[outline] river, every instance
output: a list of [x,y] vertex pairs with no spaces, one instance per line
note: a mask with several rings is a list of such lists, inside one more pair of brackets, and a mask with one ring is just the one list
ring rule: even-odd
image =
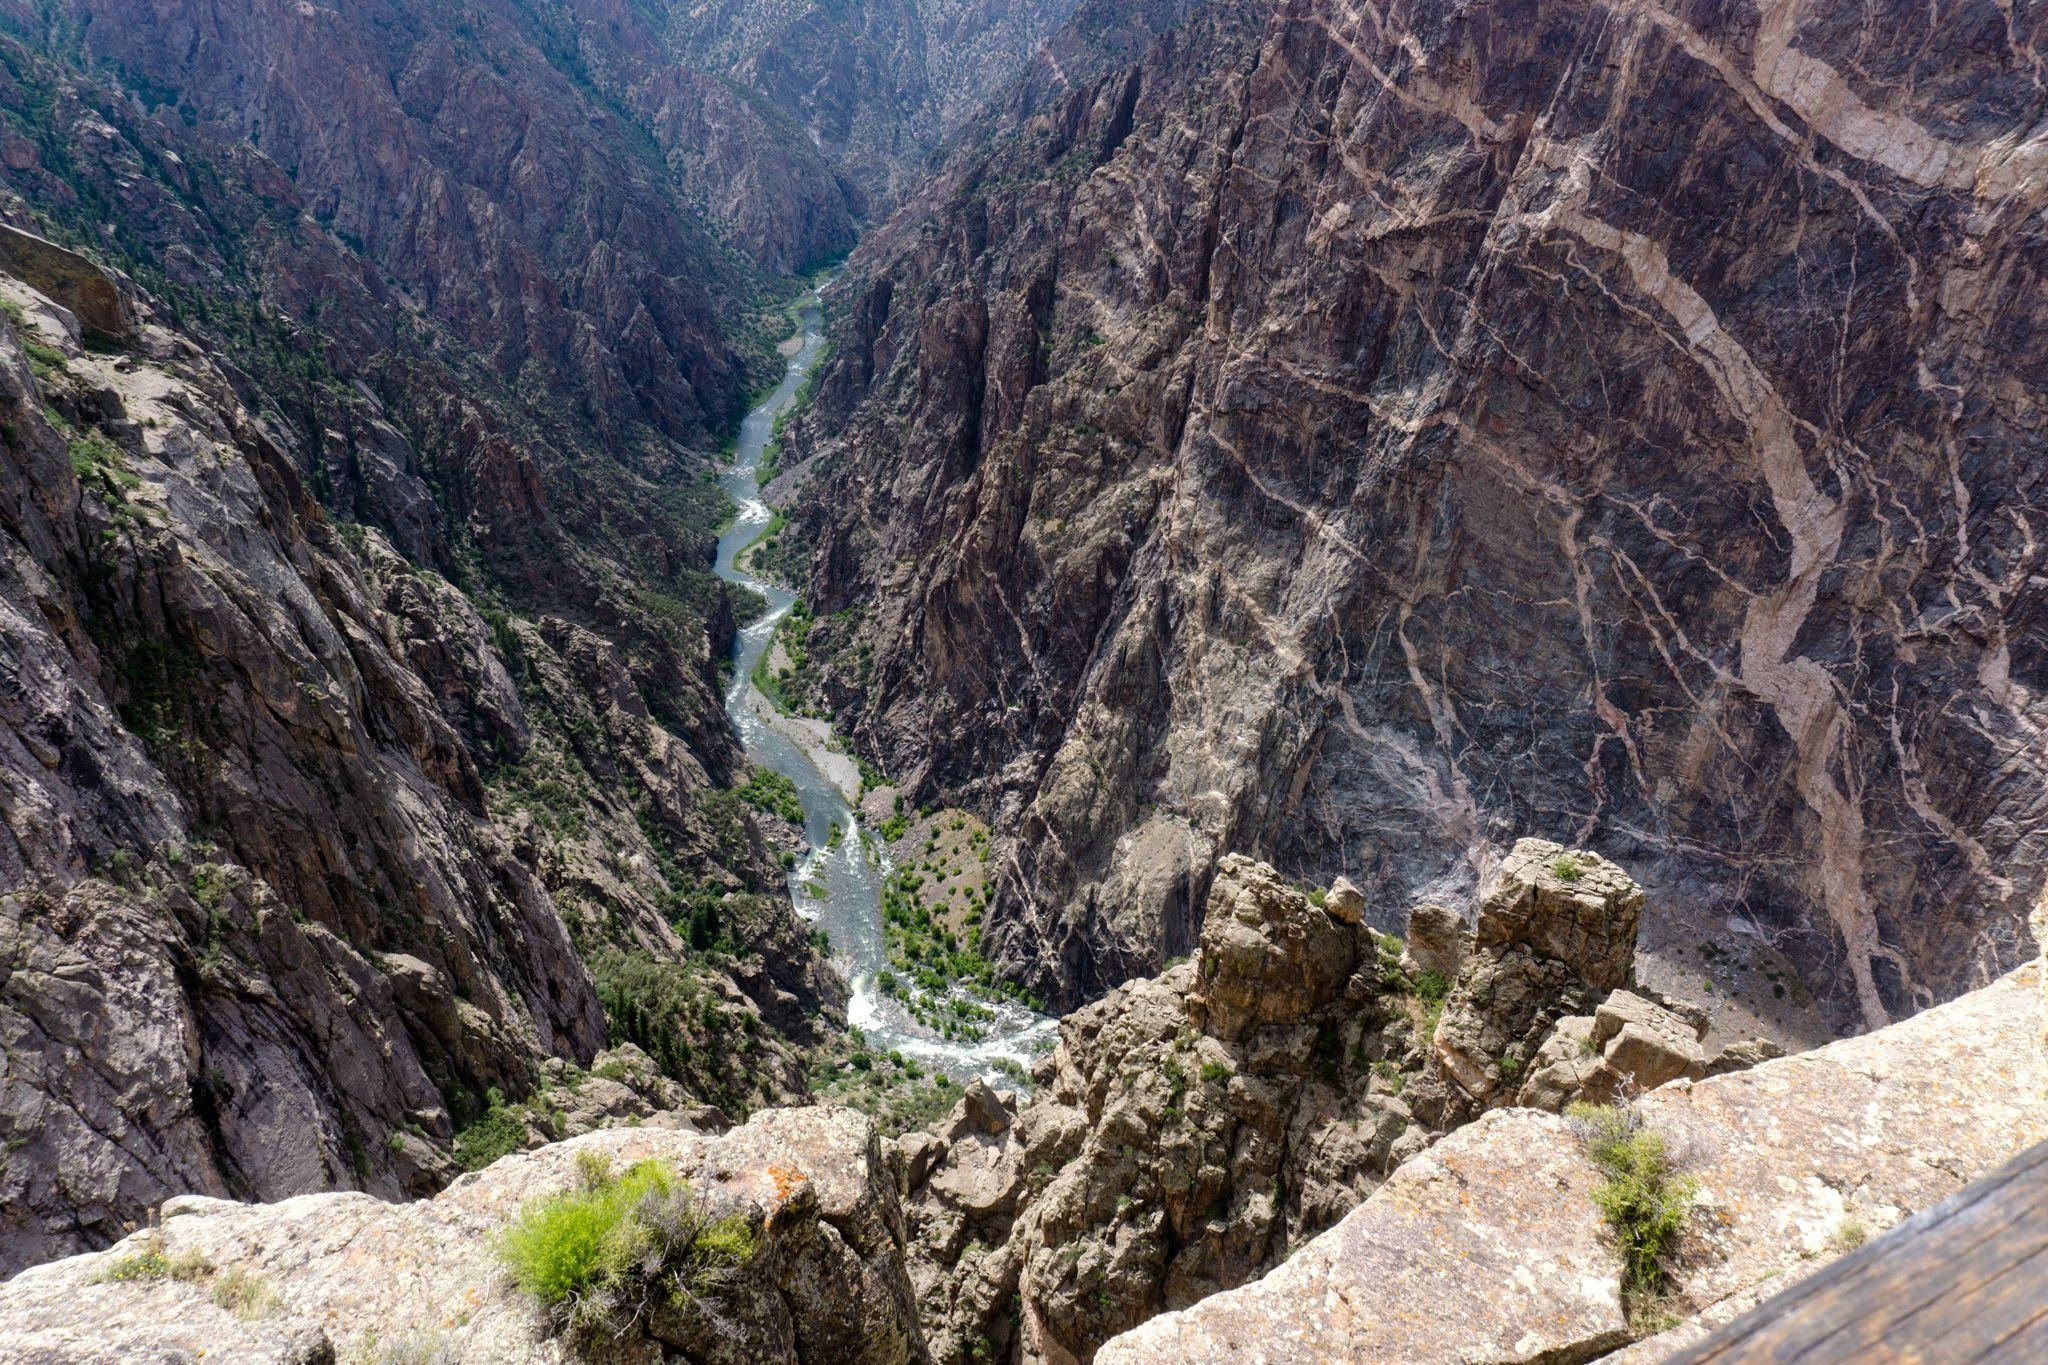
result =
[[[718,543],[715,570],[722,579],[762,594],[769,610],[739,633],[726,708],[751,760],[793,781],[803,810],[807,850],[791,873],[790,893],[800,915],[825,929],[835,962],[854,990],[847,1016],[877,1050],[898,1050],[962,1081],[976,1075],[998,1081],[995,1064],[1003,1058],[1027,1068],[1052,1035],[1056,1021],[1011,1002],[988,1005],[997,1015],[980,1042],[950,1042],[937,1038],[876,989],[876,975],[886,964],[881,906],[882,884],[894,867],[889,846],[864,828],[853,802],[858,793],[850,762],[833,764],[829,749],[839,747],[820,722],[795,722],[781,714],[752,682],[753,669],[797,597],[791,588],[738,567],[739,556],[766,532],[773,514],[761,499],[757,475],[777,417],[793,403],[824,352],[821,305],[815,291],[802,302],[797,347],[776,390],[745,417],[723,486],[738,512]],[[805,724],[820,733],[806,744],[801,738]],[[807,885],[825,888],[822,900],[802,889]],[[834,781],[820,763],[845,770]]]

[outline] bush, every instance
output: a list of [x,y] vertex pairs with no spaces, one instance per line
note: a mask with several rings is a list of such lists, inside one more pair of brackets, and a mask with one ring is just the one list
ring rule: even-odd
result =
[[218,1275],[211,1288],[209,1296],[215,1305],[245,1321],[254,1321],[274,1316],[280,1307],[279,1294],[259,1275],[239,1267],[230,1267]]
[[1583,869],[1579,858],[1574,854],[1566,853],[1554,860],[1551,866],[1552,873],[1561,880],[1569,883],[1579,881],[1583,875]]
[[736,1214],[712,1221],[704,1217],[689,1187],[665,1161],[645,1160],[615,1175],[605,1159],[587,1154],[579,1163],[574,1187],[530,1202],[499,1240],[498,1255],[519,1288],[546,1309],[557,1327],[572,1330],[603,1328],[616,1334],[631,1326],[660,1298],[687,1297],[716,1291],[722,1279],[751,1262],[761,1244],[749,1220]]
[[481,1170],[506,1155],[524,1149],[527,1136],[526,1127],[517,1114],[505,1104],[501,1093],[491,1090],[486,1112],[474,1122],[457,1132],[453,1145],[453,1156],[465,1171]]
[[1623,1258],[1622,1290],[1633,1318],[1654,1305],[1669,1280],[1664,1264],[1685,1224],[1697,1192],[1697,1182],[1674,1173],[1664,1138],[1646,1127],[1633,1107],[1576,1103],[1567,1110],[1568,1121],[1586,1156],[1604,1171],[1605,1177],[1593,1196],[1616,1239]]

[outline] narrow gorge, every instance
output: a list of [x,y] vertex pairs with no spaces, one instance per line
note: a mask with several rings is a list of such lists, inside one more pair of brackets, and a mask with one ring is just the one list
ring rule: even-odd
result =
[[2048,10],[2003,0],[1386,0],[462,0],[0,0],[0,1277],[0,1363],[1173,1365],[2041,1358],[2048,1167],[2048,603],[2040,510],[2048,457]]

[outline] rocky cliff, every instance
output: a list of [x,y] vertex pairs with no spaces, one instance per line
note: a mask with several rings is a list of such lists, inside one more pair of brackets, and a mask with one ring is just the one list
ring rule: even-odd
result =
[[546,1059],[589,1064],[610,1032],[644,1043],[697,1098],[740,1109],[803,1089],[794,1046],[832,1023],[840,986],[819,961],[742,796],[716,790],[698,751],[650,709],[619,646],[561,617],[490,617],[433,570],[402,558],[380,530],[331,521],[218,364],[133,295],[139,319],[124,335],[93,333],[25,280],[0,277],[0,616],[0,822],[0,1031],[5,1037],[0,1263],[9,1267],[110,1241],[171,1193],[274,1199],[346,1185],[388,1196],[428,1193],[504,1137],[508,1103],[547,1089]]
[[[1408,944],[1369,927],[1365,897],[1347,881],[1311,895],[1240,855],[1222,859],[1211,887],[1197,956],[1154,978],[1128,983],[1062,1020],[1058,1048],[1036,1068],[1030,1102],[976,1085],[939,1128],[900,1139],[911,1273],[934,1360],[1085,1361],[1119,1332],[1260,1277],[1343,1217],[1440,1138],[1501,1105],[1613,1101],[1677,1078],[1744,1069],[1760,1055],[1752,1043],[1704,1057],[1691,1006],[1635,993],[1633,949],[1643,889],[1598,856],[1527,839],[1517,844],[1472,931],[1424,906],[1412,914]],[[1573,1066],[1532,1064],[1562,1052]]]
[[708,4],[673,7],[666,31],[667,43],[683,62],[718,74],[787,120],[868,195],[885,200],[912,190],[922,178],[925,159],[1031,62],[1041,42],[1058,31],[1075,0],[861,0],[848,4],[795,0],[716,0]]
[[[337,1361],[747,1361],[903,1365],[925,1359],[903,1271],[901,1218],[891,1177],[864,1117],[842,1109],[768,1112],[721,1138],[655,1127],[605,1132],[504,1160],[427,1201],[392,1206],[358,1193],[311,1195],[259,1207],[188,1195],[165,1204],[158,1222],[107,1251],[31,1270],[0,1288],[0,1352],[44,1362],[222,1358],[251,1365],[310,1365]],[[495,1251],[522,1211],[589,1181],[592,1170],[623,1171],[641,1162],[660,1162],[687,1192],[697,1218],[730,1228],[722,1265],[681,1291],[665,1292],[630,1331],[585,1342],[572,1355],[535,1303],[512,1283]]]
[[812,463],[793,515],[813,544],[811,598],[842,644],[819,692],[893,776],[979,810],[1000,831],[985,945],[1040,996],[1070,1006],[1191,950],[1218,857],[1245,849],[1306,880],[1348,874],[1379,905],[1470,900],[1515,831],[1535,828],[1602,845],[1652,888],[1645,971],[1826,1004],[1836,1025],[1870,1026],[1992,980],[2024,954],[2024,912],[2041,880],[2039,477],[2044,163],[2041,16],[1985,1],[1867,7],[1408,1],[1374,8],[1293,0],[1199,7],[1123,60],[1020,101],[852,265],[834,360],[791,450]]

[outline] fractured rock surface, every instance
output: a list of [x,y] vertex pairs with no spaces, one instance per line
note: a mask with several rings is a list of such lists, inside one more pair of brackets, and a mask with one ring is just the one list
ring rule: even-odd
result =
[[988,949],[1043,997],[1070,1006],[1192,950],[1205,885],[1225,851],[1251,850],[1301,881],[1347,875],[1380,907],[1471,898],[1518,829],[1565,829],[1627,863],[1657,895],[1658,932],[1692,947],[1737,921],[1785,955],[1841,1026],[1871,1027],[1993,979],[2028,955],[2024,921],[2047,864],[2041,503],[2044,367],[2044,13],[1987,0],[1863,5],[1293,0],[1196,6],[1066,82],[1029,87],[906,219],[873,236],[851,267],[835,355],[791,447],[812,469],[793,516],[815,545],[808,601],[861,620],[821,692],[892,775],[983,812],[1000,832]]
[[[1699,1198],[1671,1267],[1675,1309],[1717,1323],[1854,1244],[1848,1228],[1878,1232],[1939,1201],[2048,1135],[2048,1059],[2040,1044],[2040,964],[2032,964],[1981,990],[1888,1028],[1736,1074],[1662,1086],[1638,1102],[1649,1126],[1666,1137],[1680,1170],[1699,1181]],[[1521,1110],[1491,1112],[1401,1168],[1366,1203],[1259,1282],[1158,1318],[1102,1347],[1100,1365],[1229,1361],[1253,1365],[1335,1362],[1593,1359],[1626,1344],[1618,1257],[1590,1195],[1596,1172],[1555,1116]],[[1699,1334],[1686,1326],[1630,1349],[1630,1362],[1657,1360]]]
[[[680,1130],[618,1128],[506,1158],[427,1201],[393,1205],[356,1193],[308,1195],[265,1206],[183,1196],[164,1206],[161,1224],[107,1250],[30,1269],[0,1287],[0,1355],[50,1364],[155,1359],[227,1360],[242,1365],[306,1365],[335,1360],[469,1360],[511,1365],[578,1359],[547,1333],[540,1312],[508,1281],[491,1244],[527,1200],[569,1187],[581,1158],[600,1154],[619,1167],[650,1157],[670,1161],[712,1216],[744,1216],[762,1239],[753,1259],[713,1297],[711,1317],[656,1313],[634,1338],[607,1342],[608,1360],[831,1361],[854,1365],[903,1365],[925,1359],[903,1266],[901,1222],[894,1185],[865,1117],[842,1109],[770,1110],[720,1139]],[[257,1278],[275,1297],[274,1306],[250,1320],[215,1299],[213,1285],[233,1273]],[[205,1269],[184,1279],[105,1279],[126,1258],[145,1254],[202,1260]]]

